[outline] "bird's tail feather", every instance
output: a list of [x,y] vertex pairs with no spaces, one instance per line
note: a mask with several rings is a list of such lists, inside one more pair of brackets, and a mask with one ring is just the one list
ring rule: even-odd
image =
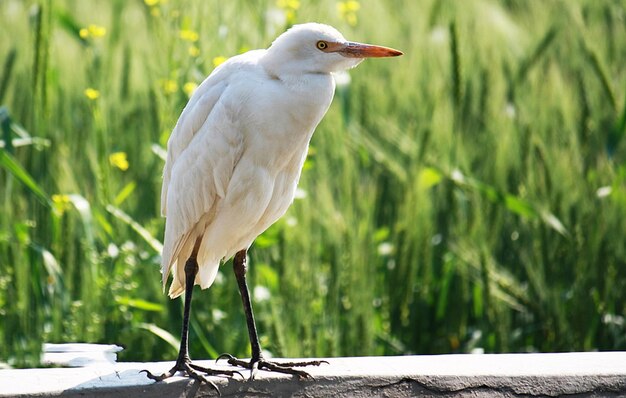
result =
[[[220,261],[215,261],[213,262],[205,263],[199,262],[199,270],[194,283],[196,285],[200,285],[203,290],[211,286],[215,280],[219,267]],[[184,270],[181,278],[180,273],[177,269],[178,267],[178,261],[172,268],[173,278],[168,294],[170,298],[174,299],[184,293],[185,287],[185,281]]]
[[[174,298],[183,293],[185,285],[185,274],[184,269],[185,263],[192,253],[195,239],[191,239],[192,235],[191,233],[187,233],[178,240],[173,248],[166,244],[163,249],[162,268],[162,281],[164,291],[170,272],[173,274],[173,280],[169,290],[169,297]],[[169,242],[167,238],[165,242]]]
[[[195,239],[190,239],[190,236],[185,236],[179,241],[181,242],[174,251],[175,255],[167,266],[165,262],[163,263],[164,283],[164,287],[167,280],[167,273],[171,272],[173,276],[168,294],[171,298],[175,298],[181,295],[185,289],[186,281],[184,265],[190,256],[192,255]],[[201,246],[197,254],[197,260],[199,269],[193,284],[200,285],[203,290],[211,286],[215,279],[221,262],[219,258],[212,256],[205,246]]]

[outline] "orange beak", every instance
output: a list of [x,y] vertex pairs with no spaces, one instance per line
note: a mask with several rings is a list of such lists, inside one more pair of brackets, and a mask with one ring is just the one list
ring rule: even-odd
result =
[[349,42],[336,47],[334,51],[346,57],[357,58],[368,58],[389,57],[393,57],[403,55],[401,51],[387,47],[353,42]]

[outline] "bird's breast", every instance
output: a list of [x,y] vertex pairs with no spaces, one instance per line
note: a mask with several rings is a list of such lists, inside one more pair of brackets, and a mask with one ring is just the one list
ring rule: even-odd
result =
[[291,81],[276,79],[268,79],[258,82],[258,87],[250,92],[237,118],[240,122],[245,133],[246,152],[255,157],[258,163],[276,171],[301,166],[302,159],[307,150],[312,134],[326,112],[332,100],[334,92],[334,84],[331,75],[315,75],[310,78]]

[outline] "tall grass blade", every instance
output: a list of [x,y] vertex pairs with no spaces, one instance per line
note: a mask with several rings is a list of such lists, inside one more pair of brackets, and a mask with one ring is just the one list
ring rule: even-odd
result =
[[452,22],[449,26],[450,40],[451,63],[452,81],[452,97],[458,113],[461,102],[461,63],[459,49],[458,34],[456,22]]
[[43,39],[42,14],[42,6],[39,4],[34,4],[31,10],[30,16],[32,25],[34,25],[34,36],[33,51],[34,55],[32,68],[33,72],[32,76],[31,93],[32,98],[37,98],[37,89],[39,86],[42,73],[41,74],[43,51],[42,45]]
[[190,323],[191,327],[199,341],[205,352],[212,358],[217,358],[220,354],[215,348],[209,341],[207,337],[205,332],[206,328],[203,328],[199,323],[195,317],[192,317]]
[[56,21],[60,27],[64,29],[69,35],[71,37],[84,46],[89,46],[89,41],[85,38],[80,36],[80,31],[82,27],[76,20],[73,15],[65,11],[60,9],[56,9],[54,13]]
[[137,184],[133,181],[131,181],[123,187],[114,199],[114,205],[117,206],[121,205],[135,190],[137,186]]
[[611,87],[610,80],[607,74],[606,69],[595,51],[585,43],[583,43],[583,48],[588,61],[591,65],[593,70],[601,85],[604,91],[605,95],[609,102],[612,110],[616,113],[618,112],[617,105],[617,101],[614,93]]
[[71,194],[67,195],[70,202],[74,207],[80,216],[83,226],[85,235],[90,248],[95,250],[94,243],[95,245],[95,233],[93,220],[93,216],[91,206],[89,202],[86,198],[81,195],[77,194]]
[[515,81],[516,81],[516,85],[522,84],[525,79],[527,75],[534,65],[538,62],[548,49],[554,41],[557,36],[557,28],[553,25],[546,33],[539,42],[531,54],[523,61],[519,67]]
[[163,249],[163,245],[157,239],[153,237],[151,233],[134,220],[126,213],[120,209],[112,205],[107,205],[106,210],[119,220],[130,226],[133,230],[139,234],[144,240],[157,254],[161,254]]
[[540,210],[538,206],[532,203],[508,193],[502,192],[490,185],[472,178],[464,176],[459,170],[455,170],[449,175],[449,179],[459,186],[473,189],[481,194],[493,203],[500,204],[513,213],[528,219],[540,219],[547,225],[563,236],[567,236],[567,230],[555,215],[546,210]]
[[2,104],[5,96],[7,92],[8,86],[12,75],[13,69],[17,55],[17,51],[15,48],[11,48],[6,56],[3,68],[2,76],[0,79],[0,104]]
[[[36,137],[29,137],[25,138],[18,138],[7,141],[10,142],[10,147],[12,148],[16,148],[29,146],[33,146],[38,149],[48,147],[50,147],[51,143],[50,140],[42,138]],[[0,149],[4,149],[10,153],[9,148],[5,143],[5,140],[0,140]]]
[[158,337],[164,341],[176,351],[180,348],[180,340],[173,335],[169,332],[161,328],[154,324],[148,323],[140,323],[135,326],[139,329],[143,329],[153,334]]
[[3,138],[2,143],[2,147],[10,154],[14,154],[14,149],[12,136],[11,131],[12,122],[7,108],[3,106],[0,109],[0,128],[2,131],[2,136]]
[[157,144],[152,144],[151,147],[152,152],[160,158],[161,160],[166,161],[167,157],[167,151],[161,146]]
[[50,208],[52,207],[52,202],[48,194],[43,189],[21,165],[17,161],[17,160],[4,149],[0,149],[0,167],[3,168],[9,172],[31,192],[40,202]]
[[114,298],[117,304],[126,306],[134,308],[145,311],[154,312],[164,312],[164,306],[160,304],[151,302],[141,299],[136,299],[125,296],[118,296]]

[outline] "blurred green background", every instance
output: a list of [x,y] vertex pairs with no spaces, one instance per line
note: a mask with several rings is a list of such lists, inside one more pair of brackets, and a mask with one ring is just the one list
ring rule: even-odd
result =
[[[0,1],[0,132],[0,361],[15,367],[37,365],[42,342],[94,342],[123,344],[122,360],[174,360],[183,303],[167,299],[160,286],[159,253],[164,221],[159,215],[161,175],[166,140],[192,90],[225,58],[250,49],[264,48],[289,25],[313,20],[334,25],[350,39],[403,49],[403,58],[365,61],[338,88],[334,102],[315,134],[296,200],[285,217],[257,239],[250,252],[250,276],[262,346],[275,356],[333,356],[484,352],[510,352],[626,349],[626,42],[626,2],[613,0],[449,0],[275,1],[77,0],[33,1]],[[234,277],[227,262],[212,289],[194,294],[190,351],[195,358],[211,358],[223,352],[249,356],[248,337]]]

